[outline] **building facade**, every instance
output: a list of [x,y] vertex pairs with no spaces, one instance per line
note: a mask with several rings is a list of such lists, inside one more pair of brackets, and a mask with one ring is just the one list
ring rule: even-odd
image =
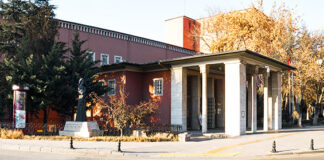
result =
[[[200,130],[204,133],[211,129],[223,129],[226,135],[237,136],[244,134],[249,130],[254,134],[257,130],[257,110],[262,109],[264,115],[262,121],[262,126],[264,131],[281,129],[281,73],[285,70],[294,69],[293,67],[251,51],[245,50],[214,54],[206,54],[163,60],[147,64],[122,63],[107,66],[103,68],[103,72],[101,77],[118,73],[122,73],[125,77],[126,90],[134,100],[133,102],[137,102],[151,98],[157,98],[160,102],[160,111],[158,116],[161,123],[181,126],[182,131],[195,130]],[[263,75],[265,83],[264,90],[264,106],[257,106],[256,79],[260,74]],[[109,78],[118,79],[119,75],[116,77],[109,77],[103,80],[109,82]]]
[[[81,40],[87,40],[83,47],[91,53],[94,61],[101,61],[97,65],[101,71],[98,76],[98,81],[114,89],[102,96],[107,99],[111,96],[118,96],[117,92],[122,86],[128,94],[127,103],[132,105],[151,99],[159,100],[159,111],[155,117],[156,123],[180,126],[182,131],[199,130],[203,133],[216,129],[223,130],[227,135],[234,136],[245,134],[250,129],[254,134],[258,128],[257,110],[262,109],[264,115],[261,121],[264,131],[281,129],[281,73],[286,70],[294,69],[293,67],[257,53],[248,50],[244,50],[212,54],[203,54],[204,50],[199,39],[194,36],[194,32],[199,34],[200,22],[184,16],[166,20],[167,28],[167,43],[160,42],[137,36],[67,21],[59,20],[59,33],[56,40],[66,42],[68,48],[72,47],[72,41],[76,32],[78,32]],[[259,74],[264,78],[264,106],[257,106],[256,81]],[[62,122],[57,113],[51,110],[48,121],[57,122]],[[87,113],[89,120],[94,120],[92,112]]]

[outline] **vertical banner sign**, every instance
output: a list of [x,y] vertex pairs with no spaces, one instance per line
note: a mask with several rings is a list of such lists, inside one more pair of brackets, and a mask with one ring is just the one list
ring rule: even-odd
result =
[[14,94],[13,102],[14,124],[15,128],[22,129],[24,129],[26,126],[26,90],[28,90],[28,88],[26,86],[25,88],[20,86],[15,85],[13,86]]

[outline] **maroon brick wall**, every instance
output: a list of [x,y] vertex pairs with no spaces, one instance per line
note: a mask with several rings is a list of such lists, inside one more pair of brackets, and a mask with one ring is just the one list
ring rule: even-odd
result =
[[[117,89],[123,84],[121,80],[123,76],[126,78],[126,91],[128,95],[127,103],[131,105],[135,105],[142,101],[146,101],[154,99],[159,102],[159,108],[158,113],[155,117],[156,122],[164,124],[170,124],[171,110],[171,75],[170,71],[166,71],[148,72],[147,73],[127,71],[121,71],[119,72],[108,73],[100,75],[99,79],[102,80],[108,81],[108,79],[116,79],[117,84],[116,89]],[[153,96],[153,78],[163,78],[163,96]],[[110,96],[103,96],[108,100]]]
[[[112,64],[114,61],[114,56],[122,56],[123,59],[129,62],[138,63],[144,63],[173,58],[186,56],[190,56],[190,54],[175,51],[170,49],[158,47],[151,45],[149,45],[128,40],[121,39],[87,32],[79,31],[81,41],[82,40],[87,40],[83,46],[83,49],[88,49],[95,52],[96,60],[100,60],[100,54],[103,53],[109,54],[109,64]],[[57,40],[64,42],[68,45],[65,46],[72,48],[72,41],[76,32],[75,30],[64,28],[60,28],[58,33]]]
[[[152,72],[144,73],[143,76],[143,98],[146,100],[153,98],[159,101],[160,104],[158,117],[160,121],[158,122],[165,124],[170,124],[171,122],[171,72],[169,71],[158,71],[156,72]],[[155,78],[163,78],[163,96],[154,96],[153,93],[153,79]]]

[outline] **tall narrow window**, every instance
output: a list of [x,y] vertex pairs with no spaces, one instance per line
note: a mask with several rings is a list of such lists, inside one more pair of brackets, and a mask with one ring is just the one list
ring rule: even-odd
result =
[[101,60],[100,58],[101,62],[101,66],[108,65],[109,63],[109,55],[107,54],[101,53]]
[[[101,86],[106,86],[106,81],[103,79],[102,79],[97,82],[101,83]],[[104,93],[104,95],[105,95],[105,94]]]
[[116,83],[115,79],[109,79],[108,82],[109,91],[108,92],[108,96],[115,96],[116,88]]
[[86,51],[87,55],[87,58],[91,58],[94,63],[96,59],[95,56],[95,52],[90,51]]
[[124,60],[122,60],[122,56],[114,56],[114,63],[120,63]]
[[153,80],[154,95],[155,96],[163,96],[163,78],[156,78],[154,79]]
[[102,87],[103,86],[107,85],[105,84],[105,80],[101,79],[103,80],[100,80],[97,82],[101,83]]

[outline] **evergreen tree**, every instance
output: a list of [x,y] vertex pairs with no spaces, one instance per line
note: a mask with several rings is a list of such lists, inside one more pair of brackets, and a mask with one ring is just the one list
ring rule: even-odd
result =
[[[66,88],[70,94],[70,95],[69,99],[73,99],[76,101],[68,101],[73,103],[69,106],[77,106],[78,90],[77,92],[78,82],[80,78],[84,78],[85,80],[85,84],[87,89],[86,92],[86,102],[91,105],[87,107],[92,107],[94,103],[92,98],[89,97],[89,94],[93,92],[100,96],[101,95],[102,95],[108,91],[108,87],[103,87],[101,82],[96,81],[96,75],[98,74],[99,70],[95,65],[99,62],[93,62],[92,57],[92,55],[86,50],[82,50],[82,45],[87,41],[81,40],[79,39],[79,35],[77,32],[74,37],[74,39],[72,43],[71,55],[68,60],[66,66],[67,74],[66,78],[67,78],[66,84],[67,82],[67,88]],[[74,113],[74,108],[72,108],[72,113]]]
[[[24,1],[22,0],[10,0],[6,2],[0,2],[0,13],[3,19],[0,26],[0,53],[2,53],[5,58],[1,66],[7,70],[3,72],[3,77],[6,77],[5,83],[1,84],[1,88],[7,88],[13,84],[18,84],[27,85],[30,89],[28,92],[28,98],[27,102],[28,108],[28,112],[33,114],[41,109],[45,111],[47,107],[53,108],[59,98],[55,95],[61,93],[60,84],[65,76],[64,61],[63,55],[65,52],[63,43],[56,43],[55,38],[58,28],[57,22],[54,18],[54,6],[49,4],[47,0]],[[6,97],[10,101],[12,93],[11,89],[6,89],[1,93],[3,97]],[[47,123],[47,112],[44,112],[44,123]],[[58,93],[54,91],[58,89]]]
[[[0,63],[2,77],[0,78],[1,86],[0,97],[4,97],[4,102],[8,102],[6,106],[12,106],[12,93],[11,86],[14,84],[27,85],[30,89],[28,92],[27,107],[27,112],[35,116],[40,110],[44,110],[44,124],[47,123],[49,109],[56,111],[63,116],[73,116],[74,109],[77,104],[78,93],[77,89],[78,85],[78,81],[81,77],[85,79],[88,94],[92,92],[101,95],[107,92],[107,87],[102,87],[101,83],[94,81],[99,70],[94,65],[98,62],[93,62],[91,57],[86,51],[81,49],[85,41],[80,41],[77,33],[74,40],[70,58],[63,55],[68,51],[64,49],[64,43],[59,42],[55,42],[55,37],[58,32],[58,27],[57,22],[54,18],[54,6],[49,4],[47,0],[24,1],[20,0],[10,0],[6,2],[0,2],[0,15],[5,16],[0,25],[0,53],[4,53],[4,61]],[[92,99],[87,96],[87,102],[92,106]]]

